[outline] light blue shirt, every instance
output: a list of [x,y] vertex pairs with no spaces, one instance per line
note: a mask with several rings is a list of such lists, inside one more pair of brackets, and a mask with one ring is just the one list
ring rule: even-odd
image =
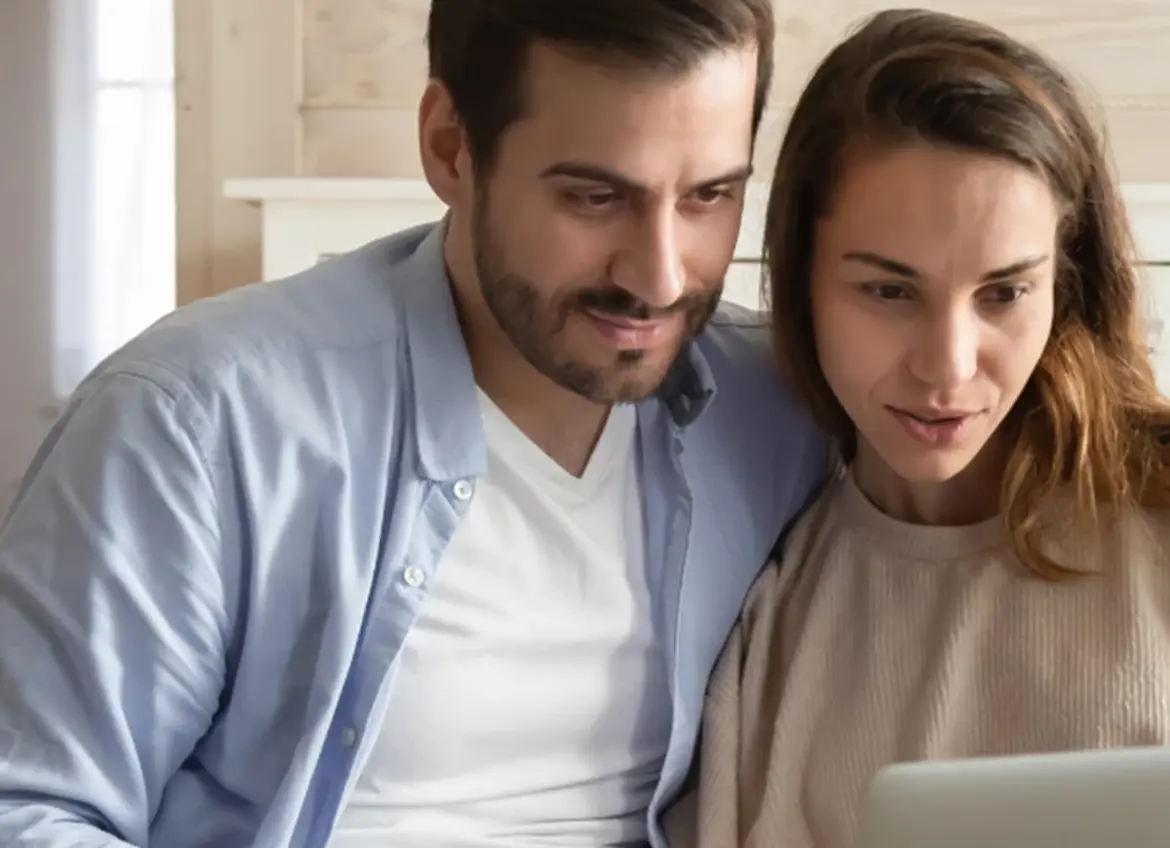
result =
[[[350,775],[364,763],[393,690],[390,673],[445,549],[485,470],[485,449],[473,378],[442,263],[443,226],[429,225],[390,237],[286,280],[255,285],[179,310],[105,362],[83,384],[35,458],[0,535],[0,844],[7,846],[159,846],[163,848],[322,848],[330,835]],[[652,845],[665,845],[657,819],[688,773],[706,680],[749,587],[785,525],[804,506],[822,476],[823,441],[776,377],[763,323],[722,313],[690,348],[656,398],[638,405],[639,439],[654,623],[667,656],[672,704],[670,744],[649,814]]]

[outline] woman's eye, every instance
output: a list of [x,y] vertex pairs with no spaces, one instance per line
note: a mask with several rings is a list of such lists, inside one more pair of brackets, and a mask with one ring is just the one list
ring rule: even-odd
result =
[[996,286],[990,293],[991,299],[997,304],[1008,305],[1017,301],[1026,294],[1026,287],[1016,284]]

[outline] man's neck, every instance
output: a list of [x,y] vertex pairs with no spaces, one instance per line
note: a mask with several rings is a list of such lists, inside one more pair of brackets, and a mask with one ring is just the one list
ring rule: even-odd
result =
[[476,356],[469,340],[469,351],[477,384],[495,404],[534,444],[572,475],[579,476],[583,474],[607,420],[609,407],[588,400],[557,385],[537,371],[511,348],[505,353]]
[[608,417],[609,407],[589,400],[558,385],[535,369],[516,349],[492,317],[478,289],[469,233],[465,223],[451,219],[444,248],[444,257],[460,324],[477,384],[506,416],[537,446],[574,477],[583,474]]

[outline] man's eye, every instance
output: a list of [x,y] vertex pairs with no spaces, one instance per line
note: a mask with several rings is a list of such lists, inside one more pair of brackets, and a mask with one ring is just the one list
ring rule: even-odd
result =
[[693,198],[701,204],[707,205],[717,203],[730,198],[732,194],[725,188],[706,188],[695,191]]
[[602,209],[612,205],[619,200],[617,193],[611,190],[593,189],[568,189],[563,194],[566,201],[572,205],[589,209]]
[[887,283],[882,284],[868,284],[862,287],[864,290],[875,298],[883,300],[898,300],[909,298],[909,293],[905,287],[899,284]]
[[592,206],[605,206],[615,201],[616,195],[612,192],[590,192],[583,196],[584,202]]

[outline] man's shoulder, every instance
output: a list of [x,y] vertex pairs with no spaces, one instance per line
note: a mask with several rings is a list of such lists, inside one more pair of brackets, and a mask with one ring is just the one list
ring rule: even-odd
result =
[[704,356],[711,361],[712,366],[731,366],[745,363],[775,369],[770,319],[767,313],[730,302],[723,302],[696,341]]
[[407,273],[412,249],[417,246],[419,232],[406,231],[330,259],[292,276],[248,285],[186,305],[154,324],[113,354],[90,375],[89,382],[113,373],[138,375],[169,383],[195,394],[220,394],[227,388],[249,384],[252,390],[310,378],[334,361],[366,358],[383,364],[387,347],[398,345],[404,326],[399,278]]
[[696,342],[696,346],[710,373],[719,396],[734,403],[749,403],[773,402],[787,408],[795,405],[794,397],[780,368],[773,339],[769,314],[731,303],[722,304]]
[[768,316],[730,303],[714,317],[698,341],[699,351],[710,371],[715,390],[712,400],[691,428],[691,440],[702,454],[711,454],[714,465],[735,476],[737,486],[748,492],[779,487],[783,504],[769,503],[770,517],[788,521],[818,487],[824,471],[829,442],[779,366]]
[[768,314],[735,304],[723,304],[695,343],[711,374],[715,387],[718,406],[749,407],[758,415],[780,414],[786,417],[805,418],[803,410],[780,367],[773,340],[771,322]]

